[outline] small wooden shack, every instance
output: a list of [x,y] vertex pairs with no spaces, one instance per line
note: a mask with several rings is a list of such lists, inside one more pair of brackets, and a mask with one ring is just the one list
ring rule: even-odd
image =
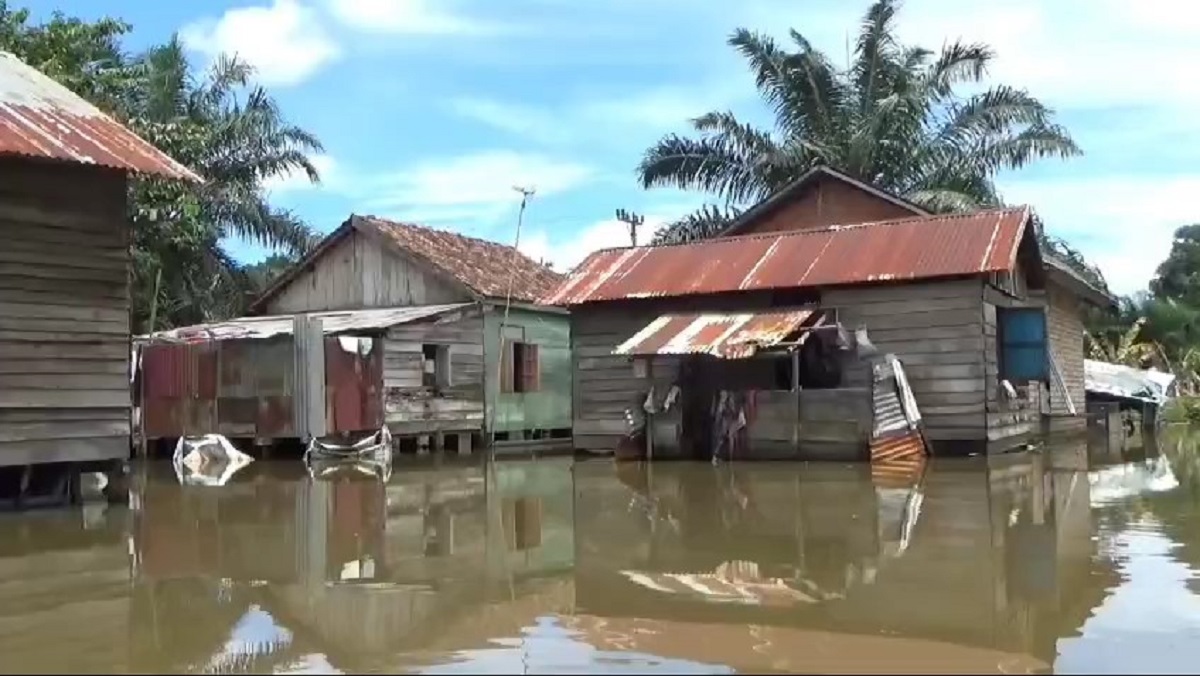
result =
[[377,392],[384,420],[396,440],[457,436],[459,450],[474,443],[468,438],[482,435],[502,441],[552,440],[569,446],[571,419],[570,341],[567,313],[561,308],[535,305],[536,299],[552,290],[563,277],[509,246],[461,235],[372,217],[352,216],[253,303],[250,317],[214,325],[176,329],[171,335],[235,335],[238,324],[249,328],[265,321],[287,327],[293,315],[312,315],[323,320],[326,335],[373,336],[382,347],[382,371]]
[[[831,169],[817,168],[745,213],[717,238],[682,245],[603,250],[587,258],[545,302],[570,308],[574,372],[574,436],[577,449],[614,451],[630,429],[629,417],[653,390],[659,400],[653,435],[656,457],[676,440],[675,455],[698,453],[723,401],[740,397],[734,417],[742,421],[750,442],[795,440],[790,457],[845,434],[829,429],[861,423],[866,414],[853,410],[871,379],[870,354],[894,353],[903,365],[935,452],[970,452],[1016,445],[1053,417],[1066,417],[1072,427],[1084,428],[1082,306],[1113,301],[1063,265],[1048,262],[1038,244],[1032,210],[1022,207],[938,216]],[[673,386],[679,387],[674,414],[667,407]]]
[[0,52],[0,225],[5,243],[0,249],[0,467],[125,459],[130,454],[130,239],[126,200],[129,171],[198,182],[197,176],[64,87],[8,53]]

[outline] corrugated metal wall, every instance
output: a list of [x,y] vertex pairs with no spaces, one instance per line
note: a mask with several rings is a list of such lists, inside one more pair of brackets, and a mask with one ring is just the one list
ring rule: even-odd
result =
[[[216,433],[232,437],[287,438],[297,435],[293,409],[296,379],[292,337],[283,336],[264,340],[233,340],[180,344],[151,344],[143,348],[142,406],[146,438],[153,439]],[[375,430],[382,426],[382,346],[379,338],[366,338],[369,350],[348,351],[342,348],[337,337],[326,337],[325,363],[327,432],[331,433]]]

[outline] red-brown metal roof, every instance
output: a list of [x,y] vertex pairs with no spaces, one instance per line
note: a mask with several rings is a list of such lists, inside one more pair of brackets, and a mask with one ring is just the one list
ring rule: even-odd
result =
[[416,255],[484,297],[503,298],[508,292],[511,279],[513,300],[533,302],[553,291],[563,280],[564,276],[533,260],[511,246],[447,231],[371,217],[359,217],[357,223],[369,227],[401,248]]
[[824,316],[820,311],[803,309],[794,311],[750,314],[669,314],[660,316],[614,350],[613,355],[706,354],[726,358],[744,358],[752,355],[759,349],[775,345],[803,328],[812,327],[821,324]]
[[198,182],[200,177],[62,85],[7,52],[0,52],[0,155],[18,155],[95,165]]
[[961,214],[917,217],[819,229],[713,239],[681,245],[602,250],[591,255],[570,274],[567,280],[541,302],[552,305],[575,305],[589,302],[787,288],[818,287],[924,279],[1011,270],[1031,212],[1026,207]]

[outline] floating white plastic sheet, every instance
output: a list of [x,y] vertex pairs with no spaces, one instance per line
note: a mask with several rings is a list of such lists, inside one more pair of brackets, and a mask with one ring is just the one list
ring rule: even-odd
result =
[[187,485],[224,486],[236,472],[253,462],[253,458],[235,448],[222,434],[208,434],[198,437],[183,437],[177,443],[173,458],[173,464],[180,483]]

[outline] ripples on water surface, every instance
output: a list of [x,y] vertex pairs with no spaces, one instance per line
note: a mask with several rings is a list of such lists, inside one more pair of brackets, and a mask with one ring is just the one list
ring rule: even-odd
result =
[[14,672],[470,673],[985,672],[1192,672],[1200,662],[1200,462],[1194,441],[1167,439],[1160,452],[1088,450],[1083,442],[1036,454],[933,462],[921,476],[873,476],[866,466],[779,464],[614,464],[607,461],[506,461],[489,470],[467,464],[398,463],[388,485],[366,478],[310,479],[297,462],[254,463],[225,487],[180,487],[168,467],[149,467],[132,497],[135,508],[7,515],[0,522],[0,670]]

